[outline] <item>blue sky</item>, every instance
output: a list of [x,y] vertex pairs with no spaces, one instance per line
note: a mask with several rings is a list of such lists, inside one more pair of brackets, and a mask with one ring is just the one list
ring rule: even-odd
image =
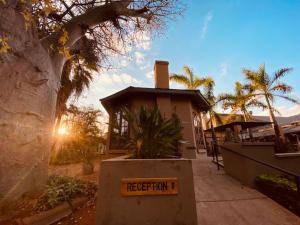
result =
[[[277,69],[284,67],[293,67],[293,71],[283,80],[295,87],[293,96],[300,96],[300,0],[191,0],[186,2],[187,8],[183,17],[178,19],[174,22],[170,22],[162,35],[158,37],[143,36],[140,44],[128,53],[131,60],[125,59],[117,60],[116,65],[117,69],[105,72],[96,78],[90,89],[78,101],[78,105],[92,105],[100,108],[98,99],[106,96],[129,86],[144,86],[153,87],[153,79],[151,75],[154,61],[158,59],[170,61],[169,68],[170,72],[180,73],[183,65],[188,65],[193,68],[195,74],[202,76],[209,75],[215,79],[216,85],[215,90],[216,94],[223,92],[232,92],[235,81],[243,81],[242,68],[256,69],[261,63],[265,63],[268,72],[272,73]],[[276,101],[276,105],[284,116],[300,113],[300,108],[284,101]],[[258,110],[252,110],[257,114],[265,113]],[[173,89],[182,87],[172,84]]]

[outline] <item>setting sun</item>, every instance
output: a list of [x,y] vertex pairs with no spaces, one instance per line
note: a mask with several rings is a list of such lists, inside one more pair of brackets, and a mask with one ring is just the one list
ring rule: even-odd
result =
[[69,133],[67,129],[65,128],[67,127],[60,127],[58,130],[58,134],[63,136],[64,135],[68,135]]

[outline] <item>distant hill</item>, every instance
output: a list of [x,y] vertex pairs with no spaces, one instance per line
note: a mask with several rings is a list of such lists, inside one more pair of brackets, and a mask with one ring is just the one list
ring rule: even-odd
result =
[[[289,124],[293,122],[298,121],[300,120],[300,114],[299,114],[292,116],[288,117],[276,116],[276,119],[279,124]],[[253,116],[255,120],[260,121],[265,121],[269,122],[270,121],[269,116]]]

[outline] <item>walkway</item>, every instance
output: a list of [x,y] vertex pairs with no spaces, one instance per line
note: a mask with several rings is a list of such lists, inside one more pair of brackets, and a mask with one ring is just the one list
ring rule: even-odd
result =
[[255,190],[244,186],[234,179],[224,173],[224,172],[221,168],[218,172],[216,165],[212,163],[210,159],[203,154],[197,160],[193,160],[193,164],[195,188],[197,206],[198,222],[199,225],[300,225],[300,218],[290,212],[262,194]]

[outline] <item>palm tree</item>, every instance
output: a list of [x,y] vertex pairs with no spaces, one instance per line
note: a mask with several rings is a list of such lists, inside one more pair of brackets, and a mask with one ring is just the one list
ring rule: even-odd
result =
[[269,112],[270,120],[273,124],[274,129],[275,133],[276,141],[279,147],[283,147],[283,143],[285,140],[283,133],[281,132],[275,117],[274,112],[276,111],[273,105],[275,98],[281,98],[290,101],[290,102],[299,104],[298,100],[287,95],[292,92],[292,87],[285,83],[279,80],[292,70],[292,68],[283,68],[278,70],[271,76],[267,73],[265,68],[265,64],[262,64],[257,71],[246,69],[242,70],[248,81],[247,87],[250,91],[255,97],[262,97],[265,99]]
[[[192,69],[188,66],[183,66],[183,74],[174,74],[174,73],[170,75],[170,80],[183,85],[188,89],[191,90],[195,90],[201,87],[203,87],[205,90],[210,85],[214,86],[214,82],[212,78],[210,77],[198,78],[200,77],[195,76]],[[212,114],[214,119],[215,117],[219,123],[220,122],[220,118],[217,113],[216,115],[213,110]],[[202,128],[202,134],[204,140],[204,132]],[[201,120],[203,119],[203,116],[200,116]],[[206,142],[205,145],[206,147]]]
[[174,74],[174,73],[170,75],[170,80],[180,84],[184,85],[187,89],[192,90],[198,89],[200,87],[205,83],[208,78],[200,78],[194,75],[193,71],[190,67],[186,66],[183,66],[183,74]]
[[223,123],[222,119],[218,113],[214,109],[218,103],[217,99],[214,94],[214,89],[215,83],[213,79],[214,78],[209,77],[209,79],[208,77],[203,85],[204,89],[204,96],[210,104],[210,106],[211,106],[209,111],[210,119],[210,125],[212,133],[212,145],[213,159],[216,158],[217,165],[218,171],[219,169],[219,165],[218,158],[219,152],[218,150],[217,139],[213,123],[217,124],[221,124]]
[[67,108],[67,103],[71,96],[78,98],[84,90],[89,88],[89,86],[93,79],[93,72],[97,72],[97,62],[99,61],[99,57],[96,52],[94,48],[94,43],[84,36],[81,40],[81,50],[75,53],[72,58],[68,59],[63,68],[62,75],[60,83],[60,87],[58,91],[57,97],[56,108],[56,120],[54,132],[56,132],[57,128],[59,127],[62,115],[66,112]]
[[251,112],[250,114],[249,108],[252,107],[258,107],[263,109],[267,109],[267,106],[262,102],[256,99],[254,95],[247,90],[244,85],[239,82],[235,82],[235,90],[234,94],[227,94],[229,93],[220,94],[218,101],[221,101],[223,104],[223,108],[224,110],[231,109],[230,116],[229,114],[228,120],[232,120],[239,111],[243,114],[244,120],[246,122],[252,119]]
[[215,83],[212,77],[207,77],[204,83],[203,84],[204,92],[204,96],[207,100],[210,103],[211,107],[209,114],[210,114],[210,118],[209,122],[211,123],[211,127],[213,127],[213,123],[216,124],[223,124],[222,118],[221,117],[215,110],[216,105],[219,103],[219,98],[215,97],[214,93],[214,89]]

